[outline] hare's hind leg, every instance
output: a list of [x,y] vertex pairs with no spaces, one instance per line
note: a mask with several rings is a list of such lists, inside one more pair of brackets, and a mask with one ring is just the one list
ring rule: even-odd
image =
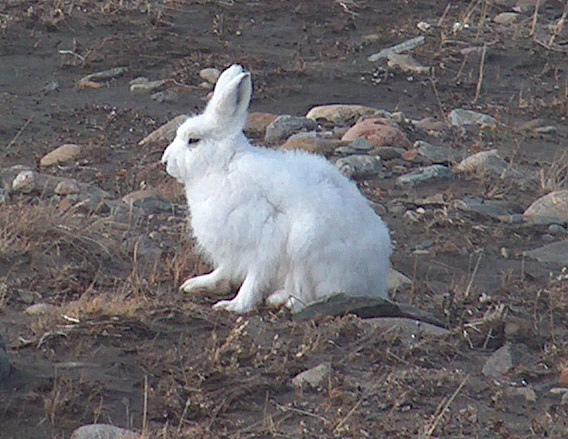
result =
[[231,300],[225,300],[217,302],[213,307],[217,309],[225,309],[225,310],[242,314],[250,311],[262,300],[262,289],[258,277],[254,274],[249,273],[246,277],[236,296]]
[[180,291],[188,293],[199,291],[215,291],[221,293],[229,292],[231,288],[231,282],[228,280],[226,272],[222,267],[218,267],[211,273],[187,279],[180,287]]

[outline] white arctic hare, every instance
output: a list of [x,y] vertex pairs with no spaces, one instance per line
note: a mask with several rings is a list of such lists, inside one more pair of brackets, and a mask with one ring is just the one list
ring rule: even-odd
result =
[[385,297],[390,266],[391,243],[387,227],[371,208],[354,183],[345,177],[323,157],[298,151],[282,151],[252,146],[242,132],[246,121],[252,88],[250,74],[237,64],[222,72],[214,92],[203,114],[188,118],[178,129],[176,137],[162,155],[168,173],[184,184],[191,215],[191,225],[201,251],[215,267],[211,273],[189,279],[179,288],[186,293],[205,289],[228,293],[232,287],[241,286],[235,298],[218,302],[215,306],[239,313],[250,311],[264,298],[272,305],[284,304],[299,309],[318,299],[340,292],[352,295]]

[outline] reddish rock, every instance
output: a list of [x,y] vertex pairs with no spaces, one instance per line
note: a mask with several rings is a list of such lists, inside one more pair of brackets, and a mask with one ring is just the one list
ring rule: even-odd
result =
[[337,147],[344,143],[338,140],[324,139],[312,136],[292,136],[280,147],[287,150],[296,149],[304,150],[309,152],[328,156],[332,155]]
[[253,134],[265,135],[264,134],[267,126],[279,116],[269,113],[253,112],[249,114],[248,119],[245,130]]
[[376,146],[390,146],[410,148],[411,144],[407,137],[394,122],[382,117],[372,117],[358,122],[345,133],[342,140],[347,141],[352,141],[358,137],[366,139],[373,143]]

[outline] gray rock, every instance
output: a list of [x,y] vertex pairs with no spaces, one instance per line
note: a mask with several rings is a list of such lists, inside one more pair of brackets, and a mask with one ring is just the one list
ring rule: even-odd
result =
[[24,311],[26,314],[34,316],[45,315],[53,313],[57,308],[56,306],[46,303],[37,303],[27,307]]
[[141,435],[132,431],[110,425],[102,424],[92,424],[77,428],[72,434],[70,439],[141,439]]
[[552,224],[563,224],[568,222],[568,190],[561,190],[552,192],[536,200],[527,208],[523,214],[525,220],[533,224],[547,225]]
[[55,149],[47,154],[41,158],[40,163],[41,167],[46,167],[61,163],[68,162],[78,158],[83,155],[84,149],[82,146],[74,144],[64,144]]
[[430,71],[430,67],[424,66],[419,63],[415,58],[408,54],[390,54],[387,58],[387,65],[392,68],[398,68],[405,72],[420,74],[428,74]]
[[488,200],[471,197],[466,197],[453,204],[457,208],[466,211],[474,212],[487,217],[498,219],[506,216],[510,216],[511,212],[505,207],[503,202],[492,200]]
[[530,387],[510,387],[506,389],[506,395],[510,397],[521,397],[527,402],[532,402],[530,403],[536,402],[537,398],[536,393],[533,388],[529,386]]
[[451,180],[455,178],[455,174],[447,167],[442,165],[433,165],[431,166],[419,168],[412,172],[401,176],[396,179],[396,185],[400,187],[413,187],[419,184],[440,180]]
[[128,67],[116,67],[110,69],[93,73],[82,78],[78,83],[84,83],[90,81],[102,81],[116,78],[121,76],[128,71]]
[[567,232],[567,229],[564,227],[558,224],[550,224],[547,229],[549,233],[554,235],[558,234],[562,234]]
[[135,206],[142,209],[148,213],[159,213],[172,211],[173,205],[157,191],[153,189],[146,189],[133,192],[126,195],[121,199],[127,204]]
[[306,117],[286,115],[282,115],[278,117],[266,127],[265,140],[267,142],[273,143],[285,140],[293,134],[302,130],[311,131],[317,129],[317,123],[313,120]]
[[217,81],[221,73],[220,69],[214,68],[204,68],[199,72],[199,76],[206,81],[211,84],[216,84]]
[[536,134],[547,135],[551,135],[556,134],[558,130],[556,126],[552,126],[548,125],[550,126],[543,126],[535,128],[534,131]]
[[496,15],[493,19],[493,21],[498,24],[502,24],[503,25],[508,26],[524,18],[525,17],[521,14],[513,12],[503,12]]
[[13,192],[18,193],[22,193],[26,194],[31,192],[35,189],[36,183],[36,173],[31,170],[25,170],[18,173],[14,179],[11,184],[11,188]]
[[145,78],[143,78],[147,80],[144,81],[140,78],[136,78],[139,80],[131,84],[129,89],[131,93],[136,94],[148,94],[152,92],[161,87],[169,81],[165,80],[158,80],[150,81]]
[[294,314],[294,319],[299,320],[313,319],[318,315],[323,315],[340,316],[350,314],[354,314],[364,319],[376,317],[399,317],[410,318],[442,327],[444,327],[444,323],[432,314],[406,304],[392,302],[386,299],[378,297],[353,296],[344,293],[339,293],[324,298],[317,302],[312,303]]
[[58,81],[54,80],[49,82],[42,88],[42,92],[46,94],[56,91],[58,91],[60,87],[60,83]]
[[156,92],[150,96],[151,98],[152,99],[160,103],[174,103],[179,102],[180,98],[179,94],[171,90],[166,90],[164,91]]
[[456,126],[480,125],[484,126],[497,127],[497,120],[491,116],[487,115],[477,112],[469,110],[461,109],[453,109],[448,116],[448,120],[451,125]]
[[110,215],[114,221],[118,223],[131,224],[135,224],[139,221],[148,217],[144,210],[133,205],[129,205],[121,200],[105,200],[105,206],[107,206],[110,212]]
[[79,194],[81,191],[79,185],[76,180],[72,179],[65,179],[57,184],[54,190],[55,194],[60,196],[64,196],[72,194]]
[[0,333],[0,382],[7,378],[11,371],[11,366],[9,358],[6,349],[6,345]]
[[443,164],[460,162],[464,157],[464,153],[448,146],[436,146],[424,141],[418,141],[413,145],[421,155],[429,159],[433,164]]
[[82,183],[78,183],[81,190],[78,198],[79,202],[75,206],[75,208],[84,210],[90,213],[95,213],[102,214],[110,212],[110,208],[105,202],[111,198],[109,193],[95,186]]
[[337,125],[351,124],[359,118],[363,116],[370,116],[378,114],[381,111],[373,108],[360,105],[340,104],[332,104],[328,105],[317,106],[310,109],[306,116],[308,118],[316,121],[321,119],[330,121]]
[[380,146],[382,147],[377,147],[373,149],[371,153],[374,155],[378,155],[381,159],[386,160],[391,160],[401,158],[406,150],[402,148],[397,147],[385,146]]
[[425,43],[425,36],[418,36],[405,41],[396,45],[383,49],[379,52],[372,55],[368,57],[368,62],[375,62],[393,55],[394,54],[398,54],[410,51],[419,46]]
[[206,90],[212,90],[214,89],[214,85],[206,81],[202,81],[198,86]]
[[375,156],[363,155],[358,154],[338,159],[335,164],[340,171],[340,172],[349,177],[356,178],[372,177],[380,174],[382,167],[380,158]]
[[566,266],[568,259],[568,240],[565,240],[553,243],[531,250],[523,252],[524,256],[535,259],[541,263],[556,267],[561,267]]
[[509,371],[520,364],[523,354],[515,345],[508,343],[506,344],[493,353],[482,368],[482,373],[487,377],[496,379],[500,378]]
[[468,157],[461,161],[455,168],[455,172],[466,173],[478,173],[484,175],[491,175],[499,177],[506,171],[509,165],[498,153],[497,149],[479,152]]
[[329,363],[323,363],[313,368],[300,373],[292,379],[292,384],[296,387],[300,388],[307,384],[313,388],[316,388],[322,384],[324,380],[328,377],[332,370]]
[[157,129],[152,132],[143,139],[137,144],[140,146],[144,146],[149,144],[166,143],[170,143],[174,138],[176,134],[177,128],[181,125],[187,120],[189,116],[185,115],[179,115],[174,118],[168,122],[164,124]]
[[505,217],[501,217],[499,218],[501,221],[513,224],[520,224],[524,222],[525,222],[524,218],[522,214],[512,214],[510,215]]
[[141,258],[147,261],[158,261],[163,254],[163,250],[160,246],[161,242],[156,242],[147,235],[143,234],[131,234],[127,232],[123,238],[122,248],[126,253],[131,254],[138,260]]
[[408,341],[414,341],[415,337],[419,335],[444,336],[450,334],[450,330],[424,322],[408,318],[388,317],[379,317],[365,320],[375,327],[378,327],[390,332],[394,330]]
[[387,287],[389,291],[397,291],[403,287],[412,285],[413,281],[408,277],[402,273],[398,271],[391,268],[388,279],[388,285]]
[[368,140],[363,138],[358,137],[352,141],[349,145],[353,150],[363,152],[367,152],[373,149],[374,147],[373,143]]

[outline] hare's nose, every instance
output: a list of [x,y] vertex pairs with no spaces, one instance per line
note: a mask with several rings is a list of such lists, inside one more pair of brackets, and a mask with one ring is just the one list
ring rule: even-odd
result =
[[161,159],[161,163],[165,165],[167,164],[169,154],[168,153],[168,148],[166,148],[166,149],[163,153]]

